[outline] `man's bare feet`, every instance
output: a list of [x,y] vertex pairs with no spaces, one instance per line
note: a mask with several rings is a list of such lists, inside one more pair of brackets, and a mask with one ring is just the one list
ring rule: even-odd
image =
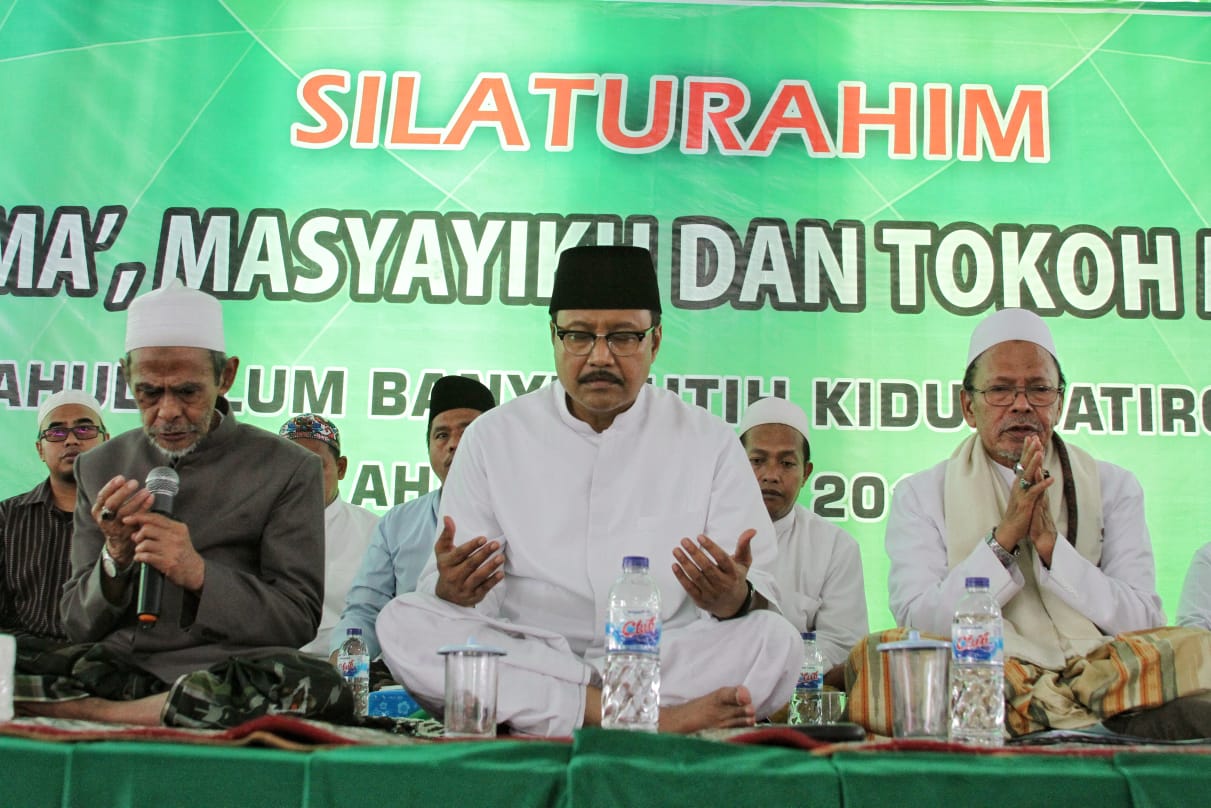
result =
[[152,726],[161,726],[160,715],[168,694],[164,693],[129,701],[114,701],[94,697],[62,702],[36,702],[22,701],[14,704],[17,715],[50,717]]
[[755,710],[750,692],[743,685],[734,687],[725,687],[693,700],[674,706],[660,707],[659,732],[689,733],[704,729],[753,726],[755,722]]

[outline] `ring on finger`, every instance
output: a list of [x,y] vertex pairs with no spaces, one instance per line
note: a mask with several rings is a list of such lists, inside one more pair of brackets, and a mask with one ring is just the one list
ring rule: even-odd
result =
[[100,519],[104,521],[112,521],[115,517],[115,512],[106,507],[102,506],[100,513]]
[[1019,486],[1023,491],[1027,490],[1032,487],[1033,483],[1024,478],[1019,481]]
[[1013,470],[1016,475],[1023,475],[1025,470],[1022,464],[1019,462],[1015,464]]

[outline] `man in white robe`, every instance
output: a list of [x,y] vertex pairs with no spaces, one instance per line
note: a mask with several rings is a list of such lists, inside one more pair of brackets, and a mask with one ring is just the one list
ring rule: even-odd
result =
[[785,399],[770,397],[750,404],[737,428],[776,532],[778,553],[776,576],[781,598],[781,611],[800,632],[815,631],[817,646],[824,659],[830,684],[839,685],[843,677],[840,669],[853,646],[870,631],[859,545],[848,532],[796,502],[812,472],[808,420],[803,408]]
[[[896,485],[885,540],[890,560],[889,603],[898,624],[946,636],[967,577],[986,577],[1003,613],[1007,679],[1027,677],[1005,718],[1013,734],[1045,727],[1075,729],[1098,723],[1104,705],[1082,697],[1083,688],[1073,681],[1115,634],[1164,626],[1165,619],[1155,585],[1155,568],[1140,484],[1130,471],[1096,459],[1054,435],[1066,386],[1049,329],[1040,317],[1023,309],[1004,309],[985,318],[972,334],[961,400],[965,420],[976,429],[947,460]],[[1106,722],[1116,730],[1137,734],[1171,735],[1170,729],[1130,721],[1130,716]],[[1205,715],[1210,703],[1195,706]]]
[[1176,616],[1177,625],[1196,627],[1211,630],[1211,543],[1202,545],[1195,553],[1184,580]]
[[445,486],[441,507],[444,528],[416,593],[398,596],[380,615],[377,626],[386,664],[428,710],[440,712],[443,698],[442,646],[474,640],[502,648],[497,720],[518,733],[566,737],[577,727],[601,723],[601,678],[608,592],[626,555],[647,555],[662,596],[661,729],[669,732],[747,725],[787,703],[803,658],[796,630],[778,613],[773,530],[742,449],[725,422],[646,382],[662,338],[659,294],[650,252],[635,247],[578,247],[562,253],[552,292],[550,332],[559,381],[481,415],[466,431]]

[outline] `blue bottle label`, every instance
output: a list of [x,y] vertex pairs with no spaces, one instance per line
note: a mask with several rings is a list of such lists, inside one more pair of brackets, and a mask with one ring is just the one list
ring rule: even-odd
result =
[[821,690],[823,685],[821,669],[801,670],[798,680],[796,684],[796,689],[801,690],[810,690],[812,691]]
[[369,658],[365,655],[354,655],[338,655],[338,668],[342,676],[346,679],[352,679],[364,675],[368,676],[369,672]]
[[647,653],[658,653],[661,633],[661,625],[659,619],[653,615],[634,619],[607,623],[606,630],[607,651],[623,651]]
[[999,636],[995,636],[984,626],[954,627],[952,634],[953,658],[958,662],[978,662],[1003,663],[1003,639]]

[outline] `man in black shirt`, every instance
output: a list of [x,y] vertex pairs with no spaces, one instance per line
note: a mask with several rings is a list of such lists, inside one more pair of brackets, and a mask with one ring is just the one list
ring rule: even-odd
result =
[[76,500],[75,460],[79,454],[100,444],[108,438],[96,398],[80,390],[63,390],[48,397],[39,408],[35,448],[49,471],[49,476],[30,491],[0,502],[0,631],[23,637],[30,635],[60,641],[66,640],[58,609],[62,587],[69,574],[72,516]]

